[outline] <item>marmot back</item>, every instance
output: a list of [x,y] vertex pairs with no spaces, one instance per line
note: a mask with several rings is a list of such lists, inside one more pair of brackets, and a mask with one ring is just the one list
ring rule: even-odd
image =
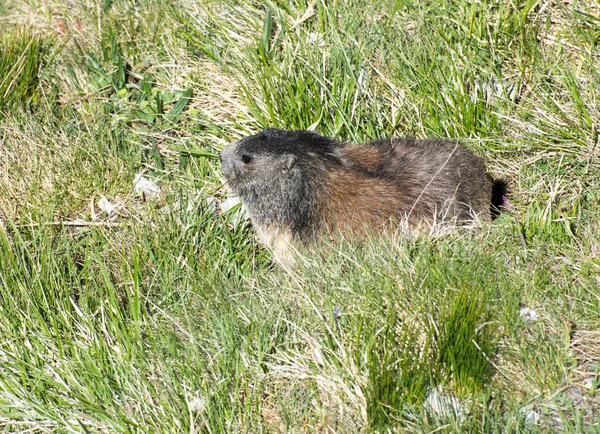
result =
[[384,230],[403,220],[416,227],[424,222],[454,220],[461,222],[476,220],[490,221],[496,209],[491,198],[502,197],[502,192],[492,191],[505,188],[503,182],[495,182],[487,172],[484,161],[472,152],[453,141],[433,139],[399,139],[381,140],[361,145],[337,141],[314,132],[267,129],[258,134],[241,139],[228,145],[221,154],[223,172],[233,192],[239,195],[263,243],[275,250],[276,256],[285,256],[288,243],[308,243],[323,234],[336,230],[357,235]]

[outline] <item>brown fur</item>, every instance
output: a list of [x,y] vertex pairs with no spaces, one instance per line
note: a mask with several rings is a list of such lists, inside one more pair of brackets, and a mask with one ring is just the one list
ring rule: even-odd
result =
[[321,208],[324,214],[324,219],[329,222],[336,222],[337,227],[345,232],[353,232],[360,233],[366,230],[376,230],[381,229],[389,223],[391,219],[402,219],[410,210],[404,201],[396,186],[390,181],[374,179],[363,176],[359,172],[339,170],[335,169],[329,173],[327,192],[323,195]]
[[367,234],[386,231],[401,222],[407,222],[414,227],[435,221],[454,220],[461,222],[473,220],[490,221],[492,217],[492,193],[497,184],[487,172],[484,161],[469,150],[452,141],[432,139],[428,140],[406,139],[381,140],[361,145],[340,142],[306,131],[265,130],[257,135],[245,138],[227,147],[221,157],[225,174],[234,191],[240,195],[263,242],[274,250],[281,260],[288,261],[290,244],[306,244],[323,235],[336,231],[361,237]]

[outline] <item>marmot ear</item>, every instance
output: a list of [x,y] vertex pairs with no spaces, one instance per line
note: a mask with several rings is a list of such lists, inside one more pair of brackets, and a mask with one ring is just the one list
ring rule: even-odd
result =
[[290,154],[288,154],[284,156],[284,160],[282,169],[283,173],[286,173],[290,171],[295,164],[297,159],[294,155]]

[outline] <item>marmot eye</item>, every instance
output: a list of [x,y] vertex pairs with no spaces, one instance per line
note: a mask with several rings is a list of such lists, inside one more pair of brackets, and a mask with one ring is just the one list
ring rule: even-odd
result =
[[243,153],[241,158],[243,163],[246,164],[250,164],[248,163],[252,162],[252,158],[251,156]]

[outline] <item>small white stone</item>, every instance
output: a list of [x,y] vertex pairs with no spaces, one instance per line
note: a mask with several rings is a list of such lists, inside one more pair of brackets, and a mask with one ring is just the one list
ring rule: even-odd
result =
[[461,420],[464,420],[465,416],[463,406],[457,398],[442,394],[439,388],[430,391],[424,404],[424,408],[440,416],[449,416],[453,415],[457,417]]
[[235,206],[240,203],[241,203],[241,199],[237,196],[230,196],[224,201],[220,204],[220,209],[222,213],[226,213],[227,212]]
[[[237,211],[230,215],[230,221],[236,226],[240,225],[245,220],[249,220],[249,215],[242,202],[242,205]],[[237,196],[230,196],[224,201],[220,205],[221,213],[225,214],[232,210],[235,206],[241,203],[241,199]]]
[[588,377],[584,379],[582,383],[583,387],[590,390],[594,390],[598,387],[598,383],[597,382],[595,383],[593,377]]
[[535,411],[531,409],[524,411],[526,421],[531,424],[538,424],[541,418],[540,414]]
[[111,215],[111,214],[118,205],[114,204],[109,201],[103,196],[100,199],[97,204],[101,211],[103,211],[107,216]]
[[539,317],[538,313],[534,310],[526,307],[519,309],[519,313],[524,320],[529,323],[532,322],[536,321],[540,318]]
[[161,190],[161,188],[152,181],[145,177],[141,174],[139,174],[134,178],[133,185],[134,191],[139,194],[142,193],[146,196],[147,199],[155,199],[159,197]]
[[199,413],[203,413],[205,411],[207,404],[206,400],[202,397],[198,396],[195,396],[188,404],[190,411]]
[[317,32],[312,32],[308,34],[308,38],[307,38],[310,43],[313,43],[320,47],[325,45],[325,42],[322,34]]

